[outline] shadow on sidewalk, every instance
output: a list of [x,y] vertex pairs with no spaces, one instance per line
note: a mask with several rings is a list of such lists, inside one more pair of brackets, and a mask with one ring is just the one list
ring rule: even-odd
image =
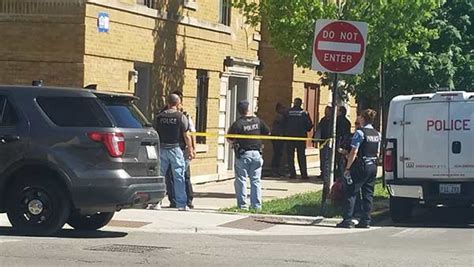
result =
[[[48,237],[65,238],[72,238],[92,239],[113,238],[120,238],[124,237],[129,234],[125,232],[109,231],[103,231],[99,230],[95,231],[84,231],[69,229],[63,229],[58,233]],[[29,236],[34,237],[39,235],[26,234],[16,231],[11,227],[0,227],[0,236],[25,236],[23,237]]]
[[231,199],[235,198],[235,194],[233,193],[226,193],[208,192],[194,192],[194,198],[216,198],[227,199]]

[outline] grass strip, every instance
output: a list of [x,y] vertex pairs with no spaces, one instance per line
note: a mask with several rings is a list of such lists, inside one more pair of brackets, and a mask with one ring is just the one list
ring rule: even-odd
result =
[[[265,201],[262,206],[262,210],[257,213],[261,214],[286,215],[311,216],[322,216],[321,211],[321,207],[322,191],[318,191],[316,192],[310,192],[297,194],[284,198]],[[374,197],[373,214],[379,214],[388,208],[388,198],[389,196],[387,191],[382,184],[382,179],[378,179],[375,188]],[[340,217],[342,213],[342,207],[331,204],[329,204],[325,216],[330,218],[335,217]],[[243,210],[236,207],[221,209],[221,211],[226,212],[253,213],[257,212],[253,210]]]

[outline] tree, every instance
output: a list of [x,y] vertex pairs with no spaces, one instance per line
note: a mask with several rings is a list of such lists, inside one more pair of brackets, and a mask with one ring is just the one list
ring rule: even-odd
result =
[[474,91],[474,28],[472,22],[474,18],[474,3],[470,0],[450,0],[445,2],[441,8],[434,11],[432,19],[426,23],[426,27],[430,28],[437,29],[438,33],[437,37],[430,40],[429,46],[425,48],[414,45],[410,46],[407,55],[387,64],[386,69],[386,86],[388,97],[387,99],[399,94],[423,93],[436,90],[436,88],[445,87],[451,89],[470,91]]
[[[425,22],[430,20],[435,9],[440,6],[440,1],[434,0],[375,0],[371,1],[357,0],[336,1],[326,0],[262,0],[258,3],[247,0],[234,0],[234,5],[242,10],[247,19],[247,23],[255,26],[264,20],[271,37],[270,41],[274,48],[282,54],[292,57],[298,66],[309,67],[311,61],[314,26],[318,18],[364,21],[369,24],[369,32],[364,73],[356,76],[343,75],[342,79],[346,81],[345,89],[358,97],[363,96],[378,96],[377,80],[380,61],[390,62],[407,55],[409,47],[414,44],[424,48],[429,47],[429,40],[436,36],[436,29],[431,29],[425,26]],[[327,83],[331,75],[323,75],[323,83]]]

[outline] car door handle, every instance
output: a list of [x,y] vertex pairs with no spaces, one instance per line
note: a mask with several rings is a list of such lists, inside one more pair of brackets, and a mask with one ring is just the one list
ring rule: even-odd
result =
[[20,140],[20,136],[14,135],[3,135],[5,136],[0,136],[0,142],[4,144],[18,141]]
[[459,141],[454,141],[452,144],[452,153],[455,154],[460,154],[462,149],[461,142]]

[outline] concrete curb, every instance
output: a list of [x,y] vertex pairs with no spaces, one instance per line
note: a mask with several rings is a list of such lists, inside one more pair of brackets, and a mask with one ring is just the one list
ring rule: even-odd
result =
[[[248,213],[244,213],[221,211],[216,211],[206,210],[204,212],[225,214],[226,215],[233,215],[246,216],[254,219],[261,222],[265,222],[275,224],[301,225],[316,226],[334,226],[341,221],[341,218],[326,218],[322,216],[313,217],[313,216],[284,215],[259,214]],[[203,212],[199,210],[195,210],[195,212]]]

